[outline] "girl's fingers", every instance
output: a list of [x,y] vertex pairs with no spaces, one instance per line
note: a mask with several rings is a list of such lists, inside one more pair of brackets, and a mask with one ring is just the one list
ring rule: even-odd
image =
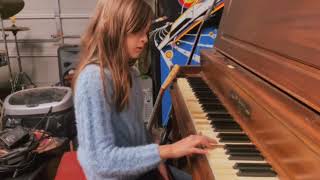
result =
[[[193,137],[188,140],[190,140],[189,142],[191,146],[196,147],[200,147],[209,148],[213,146],[215,144],[217,144],[217,142],[213,139],[206,136],[198,135],[197,135],[193,136]],[[199,134],[201,134],[200,132]]]
[[207,150],[198,148],[192,148],[192,154],[206,154],[209,152]]
[[213,148],[217,147],[223,147],[223,145],[221,146],[221,143],[220,145],[216,143],[210,143],[210,147]]
[[207,143],[206,146],[206,147],[211,149],[214,148],[216,144],[211,143]]
[[207,148],[212,148],[217,144],[215,140],[213,142],[209,140],[211,139],[207,137],[203,137],[202,141],[200,142],[201,144],[199,145],[204,146]]
[[208,142],[211,143],[215,143],[216,145],[217,141],[209,137],[205,136]]
[[203,140],[207,141],[211,143],[217,143],[216,140],[213,139],[207,136],[201,134],[201,131],[199,134],[199,137]]

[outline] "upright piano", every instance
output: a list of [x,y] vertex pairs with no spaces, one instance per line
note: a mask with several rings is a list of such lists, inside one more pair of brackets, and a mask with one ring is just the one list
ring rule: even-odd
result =
[[172,96],[174,117],[172,122],[172,134],[177,139],[185,137],[191,134],[201,134],[214,138],[219,144],[207,154],[189,157],[190,167],[194,179],[234,180],[232,179],[255,180],[264,179],[315,180],[320,179],[320,0],[301,1],[295,0],[226,0],[215,48],[201,52],[201,66],[188,66],[182,67],[170,90]]

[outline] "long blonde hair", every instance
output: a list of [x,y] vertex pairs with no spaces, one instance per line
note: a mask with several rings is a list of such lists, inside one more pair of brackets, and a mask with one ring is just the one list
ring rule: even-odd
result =
[[[104,89],[106,90],[105,85],[105,76],[104,69],[107,68],[111,73],[113,81],[113,97],[112,101],[116,106],[117,111],[121,112],[129,102],[129,94],[132,82],[129,70],[129,59],[125,41],[128,33],[135,33],[145,29],[153,16],[152,10],[148,4],[143,0],[98,0],[95,12],[86,31],[82,37],[81,44],[81,49],[80,62],[74,79],[73,86],[75,83],[77,78],[86,65],[94,63],[98,64],[100,68],[100,72]],[[93,61],[96,56],[97,61]]]

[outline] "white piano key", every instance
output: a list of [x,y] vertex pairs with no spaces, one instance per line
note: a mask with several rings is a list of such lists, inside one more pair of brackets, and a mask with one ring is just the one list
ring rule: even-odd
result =
[[[182,93],[183,98],[187,104],[188,110],[193,121],[194,126],[198,134],[201,133],[201,134],[212,138],[216,140],[217,144],[215,148],[210,150],[206,156],[209,163],[209,165],[212,170],[216,180],[278,180],[278,177],[239,177],[237,174],[238,170],[232,167],[237,163],[266,163],[266,161],[258,161],[236,160],[228,160],[229,156],[226,152],[226,150],[222,147],[226,144],[235,144],[252,145],[252,143],[237,143],[233,142],[223,143],[219,142],[218,133],[214,131],[214,129],[210,123],[210,121],[207,117],[207,113],[205,113],[195,94],[189,84],[186,78],[178,78],[177,82],[180,89]],[[228,132],[232,134],[234,132]]]

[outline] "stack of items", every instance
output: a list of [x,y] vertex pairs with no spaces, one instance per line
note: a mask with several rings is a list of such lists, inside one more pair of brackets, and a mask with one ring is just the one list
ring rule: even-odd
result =
[[44,87],[42,88],[37,88],[29,89],[17,92],[10,95],[5,99],[4,106],[5,111],[4,118],[4,130],[0,132],[0,175],[4,174],[7,176],[15,176],[30,172],[34,172],[37,167],[44,166],[48,161],[49,155],[65,148],[70,139],[75,137],[76,131],[75,133],[74,115],[71,89],[67,87]]

